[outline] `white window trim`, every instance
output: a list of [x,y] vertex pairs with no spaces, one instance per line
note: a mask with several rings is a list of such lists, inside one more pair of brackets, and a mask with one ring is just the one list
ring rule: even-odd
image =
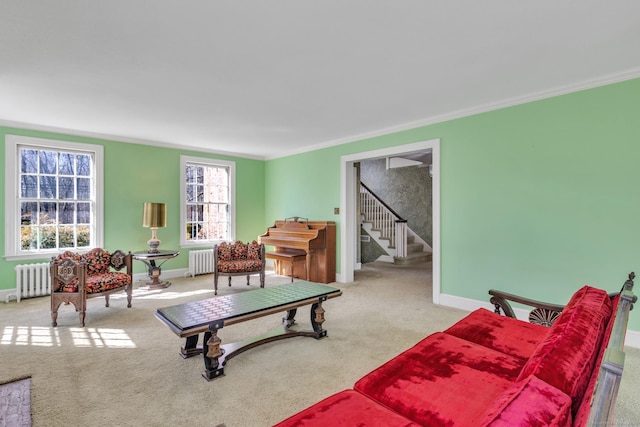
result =
[[231,242],[235,240],[236,232],[236,212],[235,181],[236,177],[235,166],[235,162],[209,158],[195,157],[183,155],[180,158],[180,244],[181,248],[211,247],[223,240],[200,241],[196,242],[186,240],[186,190],[185,186],[186,178],[186,163],[197,163],[205,166],[216,167],[223,166],[229,168],[229,188],[230,186],[229,202],[230,206],[229,213],[231,220],[229,233]]
[[103,201],[104,187],[104,165],[103,146],[99,145],[76,143],[65,141],[14,135],[7,135],[5,141],[5,260],[10,261],[46,259],[59,253],[60,249],[44,250],[28,254],[18,253],[19,228],[18,183],[18,145],[28,145],[37,148],[67,149],[77,151],[83,151],[93,153],[95,160],[95,177],[94,181],[95,189],[95,220],[93,232],[95,238],[94,247],[102,247],[104,232],[104,205]]

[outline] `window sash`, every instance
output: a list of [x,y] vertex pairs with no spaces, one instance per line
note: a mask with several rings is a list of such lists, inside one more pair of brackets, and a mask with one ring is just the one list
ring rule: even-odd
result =
[[[12,135],[7,135],[5,142],[5,166],[6,170],[5,197],[5,209],[7,216],[7,224],[5,240],[5,260],[41,259],[67,249],[80,250],[103,246],[103,146]],[[27,165],[21,154],[24,150],[37,161]],[[55,162],[50,161],[55,154]]]
[[235,163],[223,160],[181,156],[181,231],[181,246],[210,246],[221,241],[235,239]]

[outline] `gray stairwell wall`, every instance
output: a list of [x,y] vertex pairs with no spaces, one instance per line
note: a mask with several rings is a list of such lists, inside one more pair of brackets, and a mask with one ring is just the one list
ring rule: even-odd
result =
[[[360,164],[360,173],[361,181],[366,185],[389,206],[402,217],[408,221],[408,226],[430,245],[432,244],[432,179],[429,175],[429,168],[416,166],[397,168],[386,170],[386,159],[363,160]],[[384,252],[373,240],[369,243],[363,242],[361,246],[361,263],[372,262]]]

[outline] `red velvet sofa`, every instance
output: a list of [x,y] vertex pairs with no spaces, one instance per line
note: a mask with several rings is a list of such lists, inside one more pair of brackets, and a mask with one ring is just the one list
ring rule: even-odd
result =
[[[631,292],[632,275],[620,294],[608,295],[605,291],[587,286],[577,291],[565,307],[559,306],[561,312],[550,328],[494,313],[485,309],[476,310],[443,332],[434,333],[357,381],[352,389],[341,391],[294,415],[279,423],[278,427],[307,426],[580,426],[593,424],[592,398],[600,371],[606,367],[602,359],[613,332],[618,335],[622,332],[622,341],[616,344],[622,349],[629,311],[635,298]],[[612,401],[607,402],[605,418],[610,418],[617,391],[617,384]],[[619,304],[624,293],[624,304]]]

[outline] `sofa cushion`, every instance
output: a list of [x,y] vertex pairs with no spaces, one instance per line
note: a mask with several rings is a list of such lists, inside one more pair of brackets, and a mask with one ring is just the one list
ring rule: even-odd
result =
[[261,271],[263,261],[259,260],[253,260],[246,259],[242,260],[235,260],[223,262],[218,262],[218,272],[223,273],[244,273],[257,272]]
[[588,384],[603,336],[605,328],[611,316],[611,301],[605,291],[585,286],[574,295],[554,324],[546,338],[542,341],[520,373],[519,380],[534,375],[567,394],[572,398],[573,405],[572,409],[575,414]]
[[513,385],[524,363],[520,359],[439,331],[431,335],[359,380],[353,388],[358,391],[419,424],[438,426],[464,426],[477,425],[488,405],[502,392]]
[[538,345],[546,336],[549,332],[549,328],[497,314],[482,308],[474,311],[446,330],[444,332],[475,343],[527,361]]
[[512,427],[523,426],[567,427],[571,426],[571,398],[564,393],[534,376],[529,376],[502,393],[489,405],[479,426],[484,427]]
[[81,261],[82,258],[81,255],[75,252],[69,251],[64,251],[64,252],[58,255],[54,258],[54,261],[58,261],[69,258],[77,262]]
[[108,273],[110,269],[111,254],[107,251],[103,249],[99,248],[95,248],[90,251],[82,256],[83,261],[87,264],[87,275],[90,276],[98,274]]
[[120,288],[131,284],[131,276],[125,273],[113,272],[107,272],[109,273],[96,274],[86,277],[86,292],[90,294]]
[[247,259],[252,260],[260,260],[261,252],[261,245],[257,242],[255,240],[248,244],[248,248]]
[[293,427],[314,426],[323,427],[327,426],[338,427],[342,426],[349,427],[353,426],[370,427],[419,426],[402,416],[393,412],[359,393],[352,390],[344,390],[325,399],[308,408],[277,424],[276,427]]
[[230,244],[226,242],[222,242],[217,245],[217,249],[218,261],[229,261],[232,259],[231,244]]
[[231,254],[232,260],[242,260],[247,259],[248,251],[248,245],[244,243],[241,241],[235,241],[231,246]]

